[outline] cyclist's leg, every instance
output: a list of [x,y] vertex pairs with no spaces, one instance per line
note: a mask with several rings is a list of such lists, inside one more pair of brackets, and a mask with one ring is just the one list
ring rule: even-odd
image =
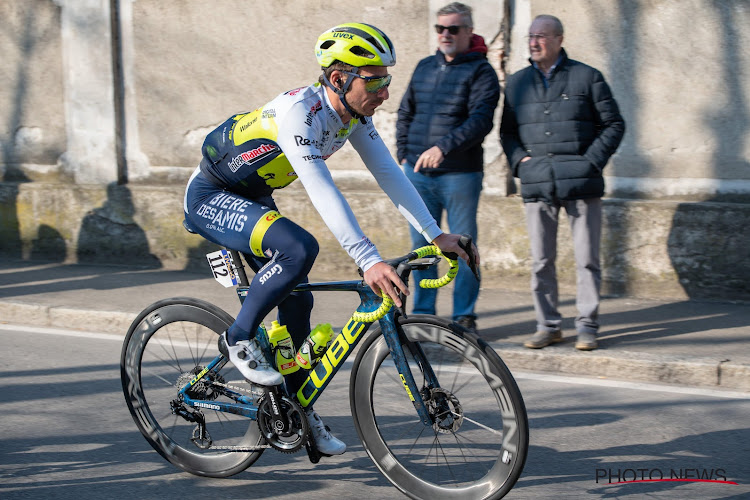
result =
[[[278,306],[278,322],[283,325],[287,326],[295,346],[300,346],[309,334],[311,329],[310,324],[310,317],[314,302],[312,293],[308,291],[302,292],[291,292]],[[268,262],[267,258],[259,258],[249,254],[244,254],[245,259],[256,274]],[[298,282],[303,283],[308,282],[307,276]]]
[[[313,305],[313,295],[310,291],[303,292],[291,292],[278,306],[278,320],[280,324],[286,325],[296,348],[300,347],[310,332],[310,318]],[[309,373],[305,370],[299,370],[284,377],[290,393],[295,393],[306,379]],[[245,257],[252,269],[257,273],[267,259],[261,259],[246,253]],[[309,281],[305,277],[300,283]]]
[[317,255],[319,245],[312,235],[290,220],[278,214],[273,200],[269,197],[258,200],[251,200],[223,190],[197,175],[188,185],[185,202],[186,219],[197,232],[210,241],[255,257],[254,262],[258,269],[250,284],[247,296],[234,323],[227,332],[227,340],[231,346],[239,341],[253,338],[257,328],[264,317],[287,297],[297,284],[305,279]]
[[[250,283],[247,296],[233,326],[235,334],[230,327],[230,335],[253,337],[258,326],[263,319],[273,308],[282,303],[299,283],[305,280],[313,264],[318,252],[318,243],[312,235],[289,219],[278,217],[265,231],[262,240],[263,253],[272,257],[260,268]],[[296,337],[309,334],[309,310],[297,311],[304,316],[298,323],[306,323],[307,326],[287,325],[296,343]],[[295,297],[291,299],[291,303],[305,303],[306,309],[312,305],[312,300],[299,300]],[[291,314],[285,314],[283,320],[287,321]],[[240,250],[246,252],[250,249],[246,248]]]
[[[437,185],[435,177],[413,172],[414,165],[407,163],[402,166],[406,175],[422,198],[430,213],[439,225],[442,217],[443,205],[438,193],[435,189]],[[426,289],[418,286],[419,281],[423,279],[437,279],[437,270],[434,265],[425,270],[416,270],[412,272],[414,286],[410,287],[413,291],[413,301],[412,314],[436,314],[436,307],[437,289]],[[418,248],[428,244],[422,235],[409,224],[412,248]]]
[[[477,246],[477,209],[482,188],[483,172],[468,172],[466,173],[445,174],[439,177],[442,198],[446,209],[448,225],[451,233],[458,234],[469,234]],[[459,271],[456,277],[453,292],[453,320],[458,320],[463,317],[476,318],[475,307],[479,292],[479,283],[463,259],[459,259]]]

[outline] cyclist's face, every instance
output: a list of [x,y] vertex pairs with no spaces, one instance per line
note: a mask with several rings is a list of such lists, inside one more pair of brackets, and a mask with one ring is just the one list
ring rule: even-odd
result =
[[[346,95],[346,100],[354,111],[364,116],[372,116],[377,108],[386,100],[389,98],[389,91],[387,86],[381,88],[373,93],[367,91],[367,81],[355,76],[345,75],[353,80]],[[384,77],[388,75],[388,71],[386,67],[376,66],[366,66],[359,69],[358,74],[364,77]]]

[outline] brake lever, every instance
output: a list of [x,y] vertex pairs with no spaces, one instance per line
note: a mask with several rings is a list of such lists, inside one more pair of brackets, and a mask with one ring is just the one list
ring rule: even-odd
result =
[[459,247],[465,251],[469,257],[468,264],[472,272],[479,283],[481,283],[481,273],[479,268],[477,265],[474,253],[472,249],[472,239],[470,235],[466,234],[462,234],[460,238],[458,243]]
[[[396,271],[399,276],[402,280],[408,287],[408,282],[411,270],[411,266],[406,262],[402,262],[397,266]],[[406,295],[400,288],[397,294],[402,303],[402,306],[398,306],[394,305],[398,313],[404,317],[404,319],[408,319],[406,312]]]

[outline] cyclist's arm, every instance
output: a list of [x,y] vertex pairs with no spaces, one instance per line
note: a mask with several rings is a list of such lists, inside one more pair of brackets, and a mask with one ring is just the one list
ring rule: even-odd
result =
[[[468,262],[470,257],[458,244],[461,235],[444,233],[429,212],[419,194],[392,159],[387,148],[375,130],[370,119],[367,128],[362,127],[351,135],[350,141],[380,185],[407,219],[425,238],[429,242],[436,245],[442,252],[451,252]],[[479,252],[473,243],[472,248],[477,265],[480,261]]]
[[379,185],[410,224],[425,237],[426,241],[431,243],[443,232],[426,207],[421,197],[391,156],[390,152],[379,136],[370,119],[366,125],[358,127],[351,135],[349,140],[375,178]]
[[277,141],[304,187],[312,203],[338,241],[360,268],[365,271],[382,260],[375,246],[365,235],[361,229],[348,203],[336,186],[317,146],[313,141],[296,141],[295,136],[309,138],[320,136],[320,132],[315,130],[319,125],[314,120],[311,126],[304,124],[304,114],[301,119],[293,116],[287,117],[278,134]]

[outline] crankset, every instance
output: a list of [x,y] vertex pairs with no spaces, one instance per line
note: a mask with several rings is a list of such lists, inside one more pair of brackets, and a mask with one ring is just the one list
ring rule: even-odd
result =
[[257,421],[261,434],[272,448],[285,453],[292,453],[297,451],[307,442],[309,434],[309,425],[304,411],[300,405],[287,397],[280,394],[276,388],[266,391],[258,406]]

